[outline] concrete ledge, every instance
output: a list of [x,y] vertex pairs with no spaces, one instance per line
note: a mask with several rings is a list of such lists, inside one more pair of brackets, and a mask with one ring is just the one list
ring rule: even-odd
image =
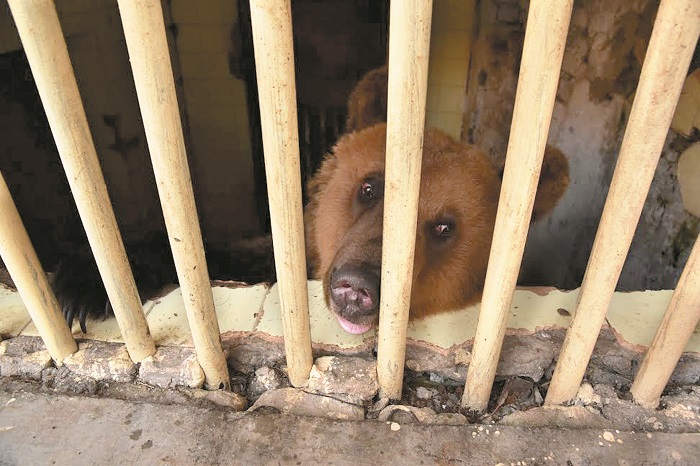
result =
[[[685,465],[695,464],[700,454],[700,433],[681,434],[620,432],[605,428],[585,429],[515,427],[496,425],[464,426],[409,424],[373,421],[355,422],[286,415],[241,414],[186,405],[138,403],[106,398],[69,397],[23,391],[0,393],[0,464],[166,464],[170,465],[209,464],[451,464],[478,465],[557,464],[581,465],[598,464],[630,464]],[[27,439],[31,439],[31,448],[27,448]]]
[[[478,316],[477,306],[410,323],[406,354],[407,375],[418,385],[404,387],[403,407],[387,406],[388,400],[376,400],[375,330],[359,336],[345,333],[325,306],[319,282],[308,282],[315,365],[307,387],[292,389],[286,379],[283,339],[277,286],[243,286],[237,283],[214,283],[213,294],[235,391],[222,393],[208,402],[241,410],[251,406],[295,414],[319,415],[339,419],[377,419],[382,415],[392,422],[462,423],[468,421],[459,412],[459,400],[471,356],[472,339]],[[672,292],[616,293],[606,323],[601,330],[583,384],[591,393],[576,401],[576,406],[557,409],[533,408],[541,405],[578,293],[538,288],[517,290],[497,371],[497,385],[493,392],[508,405],[497,409],[479,422],[501,421],[526,426],[605,427],[675,431],[699,430],[697,391],[671,392],[664,399],[661,412],[648,411],[620,398],[631,384]],[[158,348],[157,354],[137,365],[128,358],[114,319],[89,323],[87,340],[75,325],[74,334],[79,340],[79,351],[67,358],[63,368],[55,368],[29,319],[16,292],[0,288],[0,330],[9,330],[2,336],[20,335],[0,343],[0,376],[14,376],[41,381],[47,388],[65,393],[106,394],[104,390],[116,382],[134,386],[133,381],[178,392],[202,386],[203,375],[195,359],[180,290],[172,290],[162,298],[143,306]],[[697,332],[673,372],[671,383],[676,387],[692,387],[700,384],[700,355]],[[654,417],[651,428],[645,423]],[[12,312],[3,313],[3,305]]]
[[[222,334],[225,340],[255,336],[270,342],[282,341],[282,328],[277,287],[264,285],[244,286],[238,283],[213,282],[214,300]],[[671,290],[615,293],[604,327],[611,330],[619,344],[632,351],[643,352],[650,343],[672,294]],[[507,335],[519,336],[568,328],[579,290],[562,291],[551,288],[521,288],[515,291]],[[409,323],[408,338],[418,347],[424,347],[445,355],[455,352],[473,339],[478,318],[478,305],[457,311]],[[312,337],[316,350],[323,353],[363,354],[373,351],[375,332],[371,331],[364,335],[351,335],[343,331],[325,305],[320,281],[308,281]],[[144,308],[154,340],[158,346],[192,346],[180,289],[174,289],[160,299],[144,303]],[[0,284],[0,336],[38,336],[18,293]],[[79,338],[121,342],[120,333],[113,319],[88,321],[89,334],[83,335],[76,322],[73,328],[74,335]],[[687,345],[686,352],[700,354],[700,330],[696,330]],[[455,361],[464,362],[468,354],[454,354]]]
[[[502,377],[519,376],[540,381],[555,361],[578,297],[578,290],[568,292],[549,288],[524,288],[516,290],[497,374]],[[284,358],[282,327],[277,286],[258,285],[250,286],[229,282],[213,282],[213,294],[223,340],[231,366],[238,372],[250,373],[259,367],[283,364]],[[651,341],[673,291],[646,291],[629,293],[615,293],[593,356],[598,365],[586,375],[591,383],[609,383],[612,376],[632,379],[647,347]],[[455,380],[464,380],[471,356],[470,351],[478,317],[478,305],[409,323],[406,359],[407,368],[421,372],[430,371]],[[343,331],[326,307],[320,281],[309,281],[308,286],[314,355],[372,356],[376,341],[376,330],[363,335],[352,335]],[[145,303],[144,308],[154,340],[159,347],[193,347],[180,289],[174,289],[158,300]],[[16,291],[0,285],[0,333],[6,337],[38,335]],[[700,332],[695,331],[672,378],[673,383],[700,384]],[[82,335],[76,322],[72,331],[78,339],[119,343],[121,336],[114,319],[88,321],[88,335]],[[168,385],[181,378],[177,371],[187,373],[185,385],[196,386],[200,377],[187,367],[169,364],[172,374],[157,383]],[[5,374],[17,372],[37,377],[43,366],[40,357],[33,368],[13,366],[5,355]],[[121,379],[130,377],[126,367],[122,375],[106,374]],[[148,363],[142,370],[146,374],[154,374]],[[107,367],[107,372],[114,372],[114,367]]]

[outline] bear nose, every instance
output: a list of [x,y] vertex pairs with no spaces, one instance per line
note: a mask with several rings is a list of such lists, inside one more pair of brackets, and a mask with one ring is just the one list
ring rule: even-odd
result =
[[379,287],[380,281],[379,274],[362,267],[348,266],[344,266],[335,270],[331,275],[331,298],[338,308],[343,310],[343,315],[350,318],[354,315],[368,315],[374,313],[378,310],[379,294]]

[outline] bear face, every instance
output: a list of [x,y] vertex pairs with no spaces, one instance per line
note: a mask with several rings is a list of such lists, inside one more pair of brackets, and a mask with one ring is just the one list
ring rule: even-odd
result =
[[[345,330],[354,333],[364,333],[378,322],[382,248],[383,203],[386,125],[382,123],[344,136],[325,160],[309,185],[310,201],[306,214],[307,253],[314,277],[323,281],[325,300]],[[484,153],[475,147],[460,144],[438,129],[428,129],[425,134],[420,189],[410,315],[412,319],[452,310],[477,302],[480,298],[487,265],[500,188],[500,178]]]

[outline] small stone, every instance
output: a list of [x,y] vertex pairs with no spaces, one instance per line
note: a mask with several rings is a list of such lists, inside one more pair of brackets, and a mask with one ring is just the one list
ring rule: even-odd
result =
[[263,407],[271,407],[282,413],[289,414],[331,418],[341,420],[362,420],[366,417],[364,408],[353,404],[343,402],[330,397],[306,392],[295,388],[283,388],[264,392],[250,409],[250,411],[255,411]]
[[215,390],[211,391],[205,390],[197,390],[197,393],[196,397],[207,400],[217,405],[227,407],[237,411],[241,411],[245,409],[247,404],[247,399],[239,394],[230,391],[220,390]]
[[421,386],[419,386],[416,390],[416,394],[417,398],[425,400],[432,398],[434,396],[434,392],[433,391]]
[[183,387],[198,388],[204,384],[204,374],[197,360],[194,349],[185,347],[159,347],[155,354],[141,361],[139,372],[139,380],[147,384],[165,388]]
[[282,378],[276,370],[268,366],[264,366],[257,369],[253,378],[250,383],[248,390],[249,395],[253,398],[257,398],[261,394],[267,391],[282,388],[283,382]]
[[389,404],[390,400],[388,397],[382,397],[374,403],[370,409],[370,411],[375,412],[379,412],[382,410]]
[[426,407],[424,408],[417,408],[412,406],[398,405],[389,405],[380,412],[378,416],[378,421],[393,421],[405,424],[416,422],[429,424],[435,422],[437,415],[432,409]]
[[75,353],[66,357],[63,362],[66,368],[78,375],[100,381],[110,381],[128,383],[135,379],[137,372],[137,367],[130,358],[126,349],[125,345],[113,343],[94,341],[79,344],[79,350]]
[[51,357],[40,339],[31,337],[18,337],[0,342],[0,373],[4,376],[16,376],[23,377],[35,380],[40,380],[44,369],[51,367],[53,362]]
[[314,392],[326,395],[349,395],[364,402],[372,400],[376,394],[379,388],[376,370],[376,362],[357,357],[335,356],[325,356],[317,359],[312,368],[307,389]]
[[390,426],[390,428],[392,431],[396,431],[400,430],[401,426],[397,423],[396,422],[392,422]]
[[615,440],[614,436],[611,432],[607,431],[605,431],[602,436],[603,438],[609,442],[615,442]]
[[521,377],[527,377],[538,383],[544,375],[545,369],[551,365],[555,357],[555,350],[552,342],[536,339],[517,336],[513,336],[504,340],[503,346],[497,369],[497,374],[506,377],[518,376]]
[[591,384],[583,382],[581,385],[576,395],[575,402],[576,404],[586,406],[593,404],[600,405],[601,403],[601,396],[596,394]]

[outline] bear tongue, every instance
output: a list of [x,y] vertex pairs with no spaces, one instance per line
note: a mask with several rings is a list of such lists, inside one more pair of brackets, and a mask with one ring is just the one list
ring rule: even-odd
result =
[[336,316],[342,328],[347,332],[351,334],[363,334],[371,329],[373,326],[372,324],[368,324],[362,325],[353,323],[337,315]]

